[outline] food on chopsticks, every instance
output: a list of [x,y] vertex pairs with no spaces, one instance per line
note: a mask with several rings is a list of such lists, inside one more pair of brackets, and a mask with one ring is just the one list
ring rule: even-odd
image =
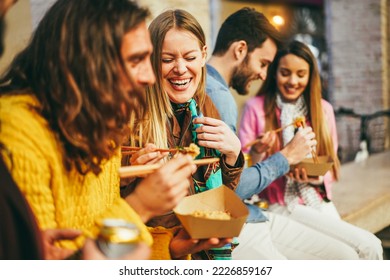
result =
[[221,220],[230,220],[231,218],[231,216],[229,212],[218,210],[197,210],[192,213],[192,214],[194,217],[210,219]]
[[[305,122],[305,118],[304,116],[300,116],[300,117],[295,118],[293,122],[289,124],[279,128],[273,130],[273,132],[277,133],[292,125],[296,128],[300,127],[304,127]],[[263,136],[264,135],[260,135],[259,137],[252,141],[246,144],[243,148],[245,149],[249,148],[254,145],[260,142]]]
[[197,144],[192,143],[188,146],[190,147],[184,147],[185,152],[192,156],[193,159],[194,157],[194,159],[200,154],[200,150],[199,146],[195,145]]
[[302,127],[304,127],[306,122],[305,117],[306,116],[301,116],[296,118],[295,118],[293,123],[295,128]]
[[[296,127],[300,127],[304,128],[306,125],[306,121],[304,116],[300,116],[302,117],[297,117],[294,121],[294,126]],[[319,162],[316,152],[312,149],[311,152],[312,158],[314,163],[318,164]]]

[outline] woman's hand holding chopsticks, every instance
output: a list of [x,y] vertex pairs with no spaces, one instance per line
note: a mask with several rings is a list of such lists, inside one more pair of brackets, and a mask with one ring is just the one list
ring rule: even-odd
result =
[[315,133],[313,132],[311,127],[306,127],[301,129],[296,133],[291,141],[280,151],[282,155],[284,155],[290,165],[294,165],[302,161],[312,150],[317,144],[315,137]]
[[157,149],[156,145],[151,143],[147,143],[144,148],[139,149],[139,150],[132,153],[130,159],[130,163],[132,166],[137,165],[146,165],[151,164],[162,163],[162,159],[167,156],[168,156],[169,152],[162,152]]

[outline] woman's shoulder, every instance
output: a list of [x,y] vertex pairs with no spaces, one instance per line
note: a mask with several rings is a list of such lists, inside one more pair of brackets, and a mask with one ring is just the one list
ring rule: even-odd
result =
[[251,112],[257,115],[262,115],[264,111],[264,97],[262,96],[253,96],[255,97],[251,97],[246,100],[243,107],[243,113],[245,114]]
[[328,101],[324,99],[321,99],[321,103],[323,107],[327,109],[332,109],[333,111],[333,107],[332,104]]
[[321,103],[323,110],[326,114],[330,113],[334,114],[334,110],[332,104],[326,100],[322,98]]
[[259,107],[259,106],[263,107],[264,103],[264,96],[253,96],[248,98],[245,103],[245,106],[250,107]]

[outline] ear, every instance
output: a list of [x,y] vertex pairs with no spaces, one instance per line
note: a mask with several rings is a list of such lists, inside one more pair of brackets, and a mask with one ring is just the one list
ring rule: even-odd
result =
[[240,62],[240,63],[244,60],[247,55],[248,51],[248,49],[246,41],[242,40],[240,41],[235,42],[232,44],[233,50],[234,58]]
[[207,57],[207,46],[205,46],[207,45],[203,46],[202,51],[202,67],[205,66]]

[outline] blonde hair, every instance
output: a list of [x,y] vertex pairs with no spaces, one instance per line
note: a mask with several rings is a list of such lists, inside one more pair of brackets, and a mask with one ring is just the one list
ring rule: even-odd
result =
[[[198,40],[200,49],[203,49],[206,44],[205,36],[202,28],[197,20],[189,13],[179,8],[174,10],[167,10],[155,18],[151,23],[149,27],[153,49],[151,60],[153,69],[156,77],[156,84],[147,87],[146,92],[146,104],[145,116],[139,126],[142,127],[142,135],[143,143],[138,143],[142,145],[148,142],[152,142],[160,148],[166,148],[168,144],[167,137],[168,132],[166,126],[168,119],[174,116],[171,104],[167,93],[162,86],[162,76],[161,69],[162,57],[161,59],[163,42],[168,31],[172,29],[176,29],[180,31],[187,31],[194,35]],[[204,65],[202,72],[200,81],[194,97],[197,101],[199,106],[203,106],[206,94],[205,90],[206,78],[206,68]]]

